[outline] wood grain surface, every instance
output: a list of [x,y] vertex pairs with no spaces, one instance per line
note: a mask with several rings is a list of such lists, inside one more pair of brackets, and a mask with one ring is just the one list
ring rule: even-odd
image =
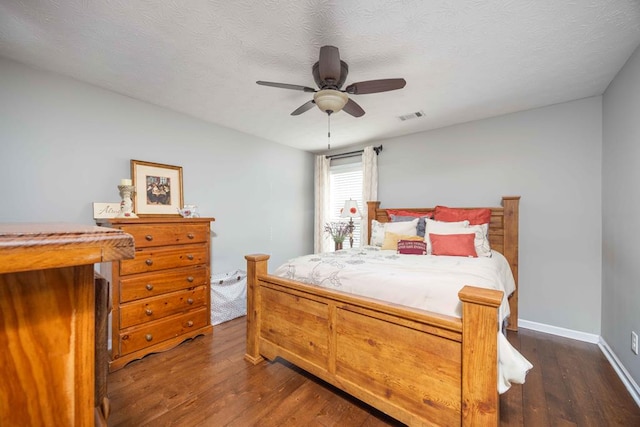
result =
[[95,288],[93,263],[133,256],[133,239],[124,232],[89,226],[64,224],[0,224],[0,375],[0,426],[93,426],[95,399]]

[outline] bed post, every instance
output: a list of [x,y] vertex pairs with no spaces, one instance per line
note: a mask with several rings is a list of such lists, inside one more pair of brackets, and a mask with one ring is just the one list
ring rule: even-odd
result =
[[260,321],[260,298],[258,280],[258,276],[267,273],[269,255],[259,254],[245,255],[247,262],[247,300],[246,343],[246,353],[244,358],[255,365],[263,360],[260,354],[259,343]]
[[516,289],[509,299],[510,313],[507,329],[514,331],[518,331],[518,270],[519,248],[519,206],[520,196],[505,196],[501,199],[504,210],[504,255],[509,262],[514,278]]
[[503,291],[465,286],[460,291],[458,295],[463,304],[462,319],[463,324],[462,349],[462,426],[499,426],[499,397],[497,388],[498,372],[498,352],[496,335],[498,331],[498,308],[502,302]]
[[371,226],[372,220],[376,219],[376,212],[380,205],[381,201],[367,201],[368,212],[367,217],[367,236],[366,245],[370,244],[371,238]]

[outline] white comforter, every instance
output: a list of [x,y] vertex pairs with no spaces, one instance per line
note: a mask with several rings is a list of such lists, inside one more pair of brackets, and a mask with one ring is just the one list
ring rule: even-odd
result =
[[[382,250],[376,247],[365,247],[299,257],[288,261],[275,271],[273,275],[311,284],[456,317],[461,317],[461,303],[458,297],[459,290],[466,285],[502,290],[506,294],[499,310],[500,319],[504,319],[510,314],[507,298],[515,289],[514,279],[506,258],[498,252],[492,250],[492,257],[471,258],[444,256],[398,255],[396,251]],[[509,389],[512,383],[524,383],[525,375],[533,367],[508,341],[502,333],[498,333],[499,367],[498,391],[502,393]]]

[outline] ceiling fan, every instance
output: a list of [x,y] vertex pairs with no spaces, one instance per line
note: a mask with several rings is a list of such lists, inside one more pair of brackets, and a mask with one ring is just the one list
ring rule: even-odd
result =
[[347,64],[340,59],[338,48],[333,46],[322,46],[320,51],[319,61],[312,66],[312,74],[319,90],[307,86],[261,81],[255,83],[261,85],[314,93],[313,99],[302,105],[292,112],[291,115],[300,115],[317,105],[321,110],[329,115],[342,110],[355,117],[360,117],[365,114],[364,110],[346,94],[355,95],[377,93],[400,89],[406,86],[406,81],[402,78],[372,80],[353,83],[349,85],[343,90],[341,89],[346,80],[349,69]]

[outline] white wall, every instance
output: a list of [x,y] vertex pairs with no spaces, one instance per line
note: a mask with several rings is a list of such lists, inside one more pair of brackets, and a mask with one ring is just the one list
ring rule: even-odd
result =
[[580,100],[381,141],[384,148],[379,157],[379,199],[385,207],[418,207],[439,204],[453,206],[498,206],[502,195],[521,195],[520,214],[519,317],[526,320],[593,334],[600,335],[601,301],[601,197],[602,123],[601,96]]
[[635,229],[635,220],[640,216],[640,47],[634,53],[607,89],[603,98],[603,246],[602,336],[637,383],[640,383],[640,356],[633,354],[630,349],[630,335],[632,330],[640,334],[640,289],[639,234]]
[[0,222],[69,222],[93,224],[92,202],[119,201],[117,186],[119,180],[130,176],[130,159],[183,166],[185,203],[197,204],[203,216],[214,216],[212,246],[212,272],[224,272],[245,266],[244,254],[260,252],[272,254],[270,266],[274,268],[289,257],[313,251],[313,156],[308,153],[208,123],[61,76],[37,70],[0,58],[0,180],[3,184]]

